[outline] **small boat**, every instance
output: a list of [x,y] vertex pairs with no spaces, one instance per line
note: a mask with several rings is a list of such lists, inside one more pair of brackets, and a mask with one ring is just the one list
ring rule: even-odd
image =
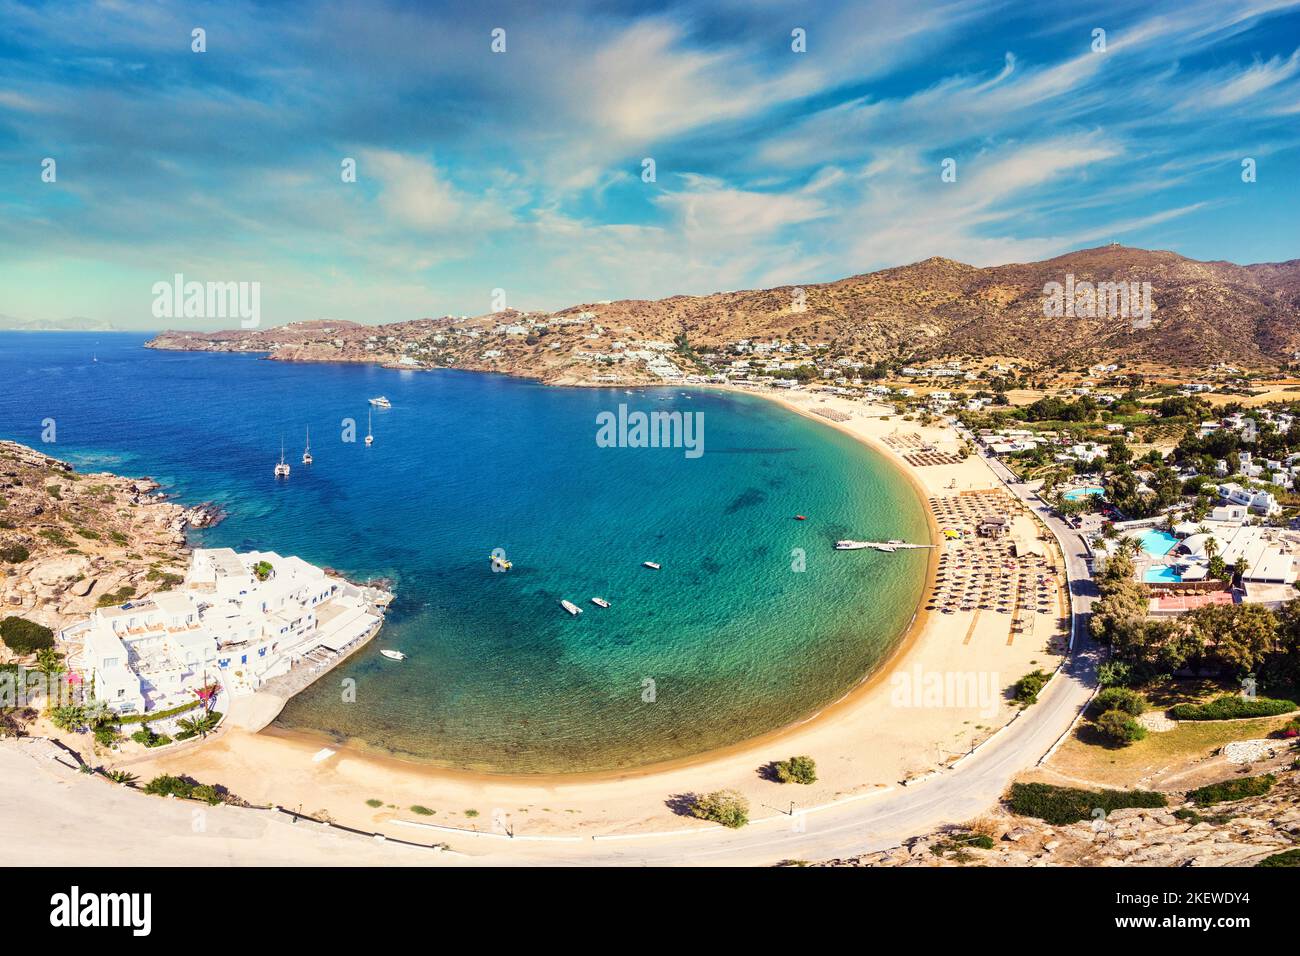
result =
[[368,430],[364,440],[366,446],[372,446],[374,441],[372,430],[371,416],[368,410]]
[[658,563],[649,561],[646,561],[642,563],[644,567],[655,570],[660,570],[662,566]]
[[390,649],[381,649],[380,654],[389,659],[399,661],[405,660],[407,656],[402,652]]
[[512,562],[503,557],[495,554],[490,554],[489,558],[492,565],[493,569],[509,570],[513,567]]
[[610,608],[610,602],[600,597],[593,597],[590,602],[602,608]]
[[391,408],[392,406],[390,401],[384,396],[369,398],[369,403],[373,406],[383,408]]
[[282,442],[282,448],[279,462],[274,469],[274,473],[276,477],[288,477],[290,473],[290,466],[284,461],[284,447]]
[[803,521],[807,520],[806,516],[802,515],[796,515],[794,520]]
[[310,443],[309,426],[307,429],[306,446],[302,458],[303,464],[312,464],[313,460],[310,450]]
[[562,600],[558,603],[569,613],[574,616],[581,615],[582,609],[568,600]]

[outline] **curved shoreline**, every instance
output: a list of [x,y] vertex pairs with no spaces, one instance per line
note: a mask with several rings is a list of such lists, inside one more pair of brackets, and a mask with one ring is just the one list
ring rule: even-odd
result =
[[[434,777],[519,786],[552,786],[564,784],[623,781],[701,767],[765,749],[820,722],[831,720],[856,706],[860,698],[874,690],[916,646],[931,615],[924,609],[934,591],[940,548],[929,550],[923,586],[910,620],[886,652],[858,680],[837,697],[802,718],[736,742],[700,752],[623,769],[533,773],[462,769],[403,757],[369,745],[356,737],[341,741],[325,731],[274,726],[275,717],[257,732],[269,738],[333,747],[360,758],[397,765],[406,770]],[[932,545],[939,540],[939,529],[928,500],[930,494],[907,464],[897,459],[892,450],[882,443],[845,427],[840,423],[812,413],[776,395],[745,389],[709,386],[710,390],[755,395],[806,419],[833,428],[861,443],[905,479],[920,506]]]

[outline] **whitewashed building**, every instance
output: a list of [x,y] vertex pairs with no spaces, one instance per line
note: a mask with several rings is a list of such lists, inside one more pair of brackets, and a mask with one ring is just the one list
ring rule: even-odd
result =
[[216,681],[233,694],[252,693],[266,680],[284,673],[308,654],[331,656],[372,635],[382,623],[382,608],[391,596],[381,590],[356,586],[296,557],[256,551],[242,554],[225,548],[194,550],[184,583],[177,588],[118,606],[97,609],[91,618],[63,631],[62,640],[74,644],[80,639],[82,651],[71,659],[96,697],[121,713],[142,713],[165,709],[193,699],[193,692]]

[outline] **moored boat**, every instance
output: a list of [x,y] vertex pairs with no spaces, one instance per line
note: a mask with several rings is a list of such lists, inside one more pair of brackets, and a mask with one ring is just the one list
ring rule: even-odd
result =
[[559,603],[567,612],[574,616],[580,615],[582,613],[582,609],[568,600],[562,599]]
[[650,569],[657,570],[661,569],[661,565],[658,563],[650,561],[643,562],[643,566]]
[[380,653],[385,657],[392,660],[400,661],[405,660],[407,655],[400,651],[389,649],[381,649]]
[[608,601],[600,597],[592,597],[590,602],[602,608],[608,608],[612,605]]

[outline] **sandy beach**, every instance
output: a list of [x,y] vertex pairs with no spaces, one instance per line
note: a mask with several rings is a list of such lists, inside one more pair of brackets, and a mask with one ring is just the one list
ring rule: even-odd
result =
[[[1053,611],[1029,615],[1030,626],[1013,628],[1015,614],[984,610],[929,613],[942,561],[966,561],[976,543],[970,538],[931,551],[926,595],[908,633],[889,660],[839,701],[799,723],[717,752],[620,773],[511,777],[447,771],[322,742],[317,738],[270,729],[257,733],[242,728],[262,722],[236,710],[226,729],[200,746],[131,763],[131,771],[146,779],[157,773],[184,773],[202,782],[220,784],[252,804],[276,804],[336,822],[399,835],[411,833],[397,819],[470,830],[510,829],[517,834],[554,835],[653,832],[704,826],[679,812],[680,796],[730,787],[748,797],[754,819],[816,806],[894,786],[957,759],[1009,721],[1017,709],[1003,692],[1025,673],[1039,668],[1050,672],[1060,661],[1064,593],[1053,588]],[[764,397],[853,436],[889,459],[910,479],[927,508],[935,542],[944,539],[935,520],[935,502],[998,508],[1012,521],[1006,537],[1024,546],[1038,539],[1038,528],[1018,504],[999,490],[999,481],[978,454],[959,459],[960,440],[952,429],[903,420],[889,408],[833,396],[768,392]],[[795,754],[807,754],[817,761],[818,782],[808,787],[767,780],[762,767]],[[930,691],[945,682],[986,689],[977,696]],[[1060,558],[1049,546],[1043,559],[1060,567]],[[835,553],[835,559],[854,560],[855,552]],[[259,708],[256,699],[236,706]],[[434,812],[416,814],[414,805]]]

